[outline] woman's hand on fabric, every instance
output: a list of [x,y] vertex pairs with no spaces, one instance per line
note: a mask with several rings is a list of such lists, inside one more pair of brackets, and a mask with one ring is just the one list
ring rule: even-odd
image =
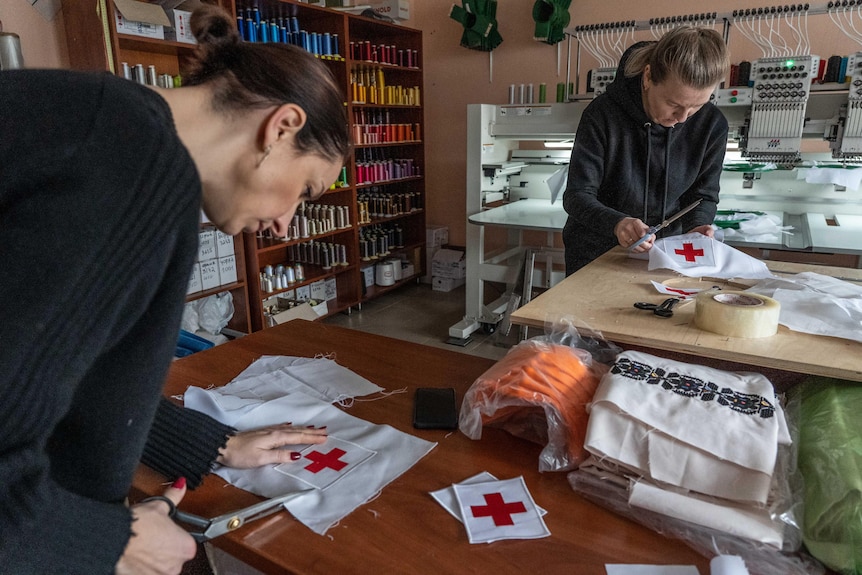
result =
[[[649,228],[644,222],[639,219],[630,217],[626,217],[621,220],[615,225],[614,232],[619,244],[623,247],[627,248],[636,242],[648,232]],[[631,252],[638,253],[648,251],[652,246],[655,239],[654,234]]]
[[296,427],[288,423],[258,429],[241,432],[229,437],[225,447],[220,450],[217,462],[225,466],[244,469],[258,467],[264,465],[285,463],[299,459],[299,452],[283,448],[290,445],[320,444],[326,442],[327,432],[325,428],[317,429],[310,427]]
[[[194,557],[197,551],[196,542],[187,532],[175,523],[169,514],[172,509],[165,501],[154,500],[132,506],[131,511],[133,519],[131,527],[133,533],[116,567],[115,575],[176,575],[181,573],[183,564]],[[186,492],[186,483],[184,479],[179,479],[164,492],[164,496],[171,501],[175,506],[179,504]]]
[[714,237],[714,230],[713,226],[709,224],[706,224],[692,229],[687,233],[699,233],[706,236],[711,238]]

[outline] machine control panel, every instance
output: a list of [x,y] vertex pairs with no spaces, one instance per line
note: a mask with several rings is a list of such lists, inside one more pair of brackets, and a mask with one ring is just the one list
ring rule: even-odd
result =
[[606,92],[607,86],[615,79],[616,69],[617,68],[608,67],[604,68],[597,68],[592,70],[590,76],[589,89],[594,93],[594,97]]
[[799,157],[807,103],[810,94],[812,81],[819,67],[820,57],[813,55],[763,58],[753,62],[750,83],[753,87],[751,113],[743,148],[746,156],[774,162],[795,162]]

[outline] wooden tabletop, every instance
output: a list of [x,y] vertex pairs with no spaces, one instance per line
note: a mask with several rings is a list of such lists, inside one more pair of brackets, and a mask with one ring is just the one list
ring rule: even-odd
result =
[[[540,447],[498,429],[485,428],[481,440],[471,440],[458,431],[416,430],[411,425],[413,390],[417,387],[455,387],[459,404],[471,383],[493,364],[492,360],[313,322],[295,320],[174,361],[165,390],[166,395],[180,394],[189,386],[224,385],[261,355],[312,356],[331,353],[337,362],[390,391],[406,388],[407,392],[390,395],[376,401],[357,401],[346,411],[376,424],[389,424],[402,431],[439,444],[407,472],[384,488],[379,497],[359,507],[321,537],[283,511],[214,540],[214,544],[264,573],[326,574],[345,573],[485,573],[494,574],[553,573],[605,575],[605,563],[696,565],[701,573],[709,573],[708,561],[679,541],[668,539],[583,499],[571,489],[564,472],[537,472]],[[489,544],[469,544],[464,528],[428,494],[486,470],[501,479],[523,476],[535,502],[549,512],[544,518],[552,536],[540,539],[499,541]],[[225,483],[220,477],[210,474],[199,489],[189,493],[179,507],[186,511],[210,517],[248,506],[261,498]],[[137,474],[131,499],[163,491],[166,479],[143,465]]]
[[[511,317],[513,323],[544,328],[547,319],[570,315],[577,326],[585,326],[601,332],[605,339],[626,347],[632,346],[730,362],[740,365],[761,367],[795,373],[820,375],[862,382],[862,343],[844,339],[799,333],[780,325],[776,335],[755,339],[734,338],[704,331],[694,326],[694,303],[692,299],[675,307],[671,318],[664,319],[633,307],[634,302],[643,301],[657,303],[668,297],[657,292],[649,280],[681,287],[695,287],[699,280],[682,277],[669,270],[647,270],[648,261],[628,257],[627,252],[619,247],[606,253],[514,312]],[[766,264],[776,274],[792,274],[811,271],[855,282],[862,281],[862,270],[771,261]],[[707,279],[699,285],[709,287],[720,282],[727,287],[742,289],[755,282],[749,280],[740,285]]]

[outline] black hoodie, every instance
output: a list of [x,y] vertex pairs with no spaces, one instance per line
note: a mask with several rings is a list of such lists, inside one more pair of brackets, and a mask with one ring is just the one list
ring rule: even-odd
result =
[[712,223],[718,202],[719,183],[727,140],[728,126],[724,115],[711,103],[704,106],[684,122],[670,128],[653,124],[642,107],[642,75],[626,78],[623,69],[630,52],[641,44],[629,48],[621,59],[615,81],[585,109],[578,127],[572,152],[567,188],[562,202],[569,216],[563,232],[567,276],[619,244],[613,231],[616,224],[625,217],[637,217],[648,225],[654,225],[698,199],[703,200],[699,206],[660,232],[659,236],[678,235],[699,226]]

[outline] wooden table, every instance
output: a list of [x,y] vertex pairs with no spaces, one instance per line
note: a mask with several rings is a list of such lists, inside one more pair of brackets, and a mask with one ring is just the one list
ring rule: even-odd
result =
[[[390,391],[407,387],[408,392],[391,395],[376,401],[356,402],[347,412],[374,423],[385,424],[439,444],[407,472],[383,489],[379,497],[359,507],[323,536],[314,533],[283,511],[212,541],[217,546],[264,573],[330,574],[357,573],[489,573],[496,574],[553,573],[605,575],[605,563],[683,564],[696,565],[701,573],[708,573],[708,561],[679,541],[668,539],[583,499],[570,488],[565,473],[538,473],[539,446],[497,429],[486,428],[480,441],[471,440],[458,431],[414,430],[411,423],[413,390],[417,387],[455,387],[459,403],[470,384],[493,364],[491,360],[318,323],[294,320],[174,362],[165,389],[166,395],[182,394],[188,385],[205,386],[225,384],[261,355],[297,355],[334,354],[335,361]],[[545,520],[552,536],[534,540],[512,540],[470,545],[464,527],[431,498],[429,492],[449,486],[484,470],[502,479],[523,476],[536,503],[548,510]],[[209,475],[201,487],[185,496],[181,509],[209,517],[247,506],[261,498],[226,484],[219,476]],[[166,479],[143,465],[136,475],[132,499],[162,491]]]
[[[675,306],[673,318],[663,319],[632,306],[639,301],[659,303],[666,297],[658,293],[649,280],[663,282],[681,277],[669,270],[647,270],[648,261],[628,257],[624,248],[618,247],[606,253],[514,312],[511,317],[513,323],[543,328],[547,319],[567,315],[573,317],[575,325],[589,327],[602,333],[605,339],[626,347],[634,347],[685,354],[698,363],[716,363],[702,361],[705,357],[739,366],[752,366],[777,370],[787,373],[820,375],[862,382],[862,343],[831,337],[818,336],[795,332],[781,325],[777,334],[766,338],[750,339],[728,337],[701,330],[693,325],[694,301]],[[812,271],[856,282],[862,281],[862,270],[768,261],[767,266],[778,275]],[[710,287],[714,282],[709,279],[704,287]],[[746,287],[730,285],[739,289]]]

